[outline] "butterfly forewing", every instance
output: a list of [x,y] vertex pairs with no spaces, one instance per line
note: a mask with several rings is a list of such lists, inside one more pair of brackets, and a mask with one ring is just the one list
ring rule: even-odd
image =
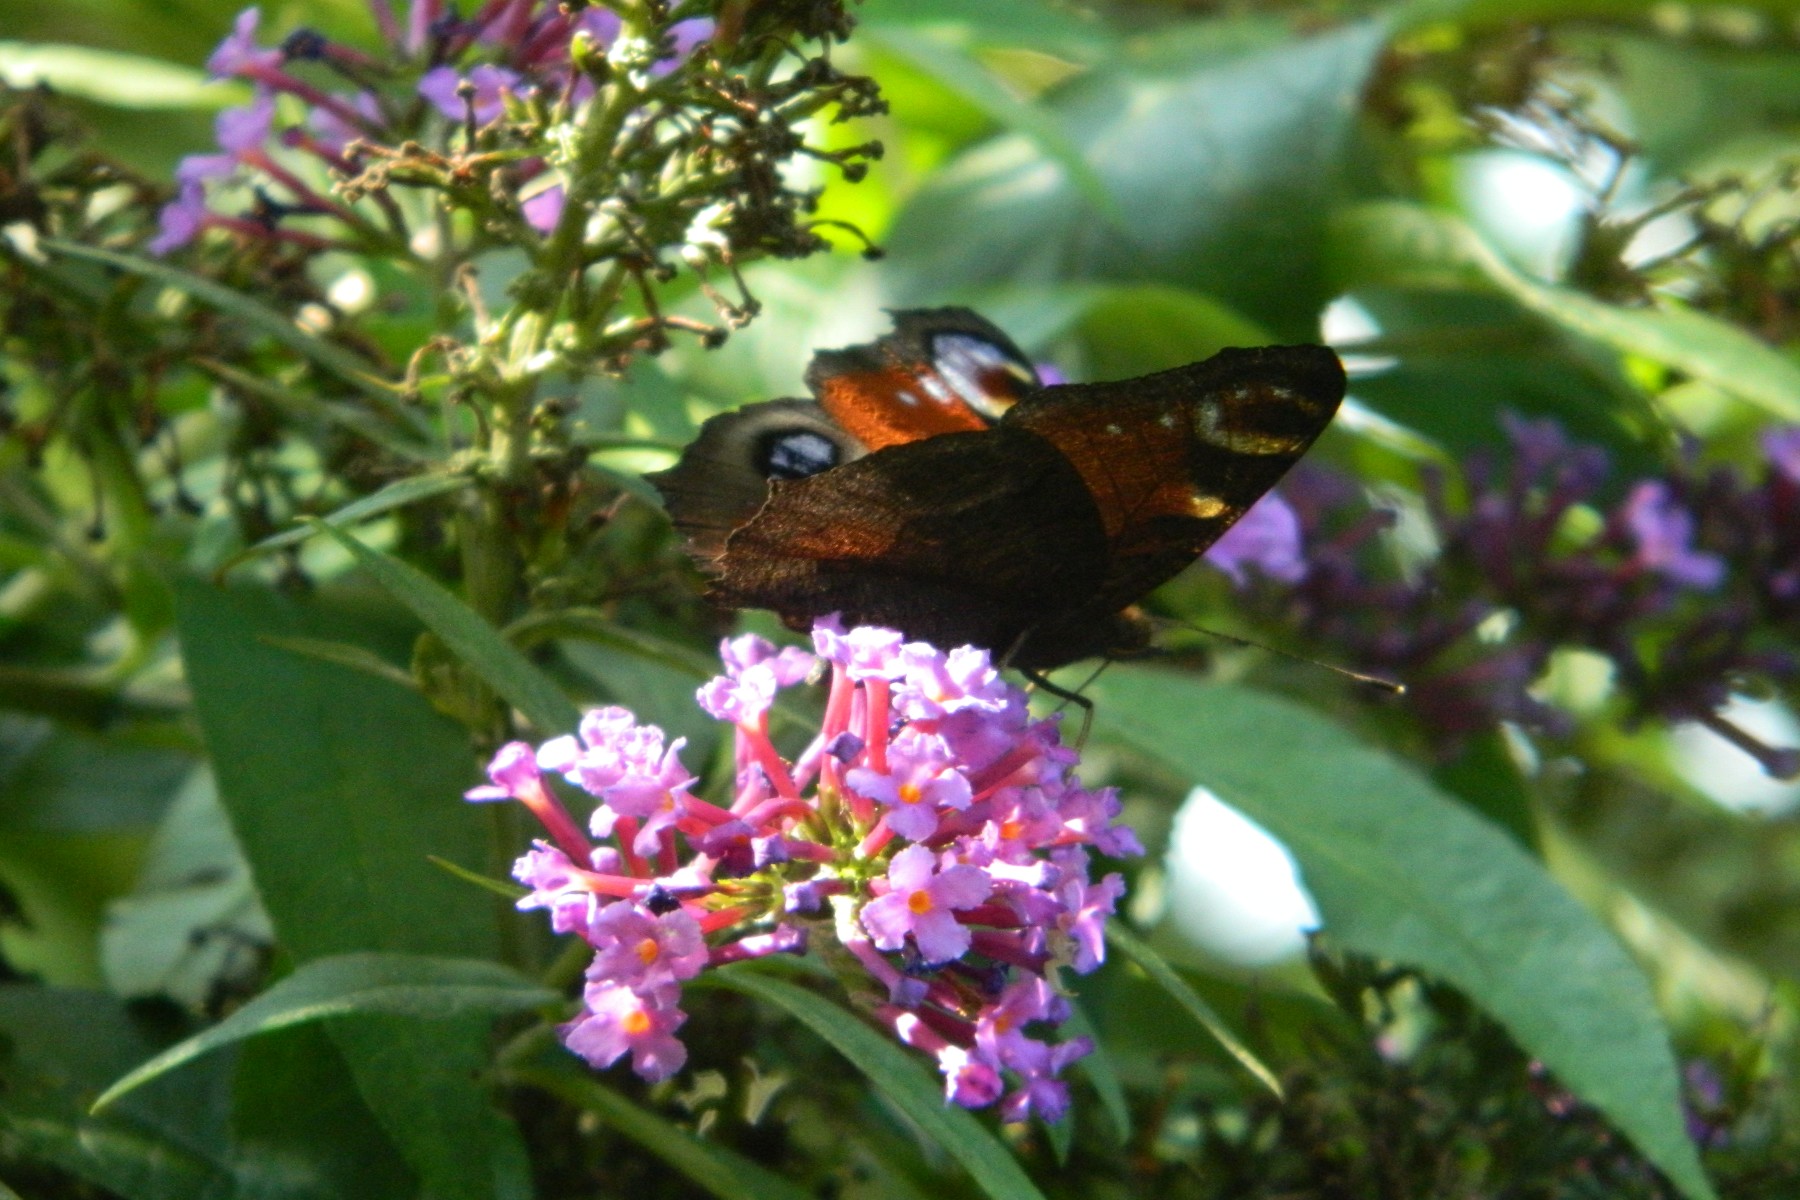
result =
[[1084,609],[1115,612],[1181,571],[1206,550],[1295,463],[1330,421],[1344,395],[1344,375],[1336,355],[1324,347],[1298,346],[1224,351],[1205,361],[1133,380],[1049,388],[1011,411],[1005,424],[1031,430],[1053,443],[1076,466],[1105,520],[1110,560],[1102,583]]

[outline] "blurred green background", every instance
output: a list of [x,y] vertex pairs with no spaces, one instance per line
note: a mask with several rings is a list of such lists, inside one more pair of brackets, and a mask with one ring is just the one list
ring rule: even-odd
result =
[[[710,412],[798,391],[810,353],[880,334],[884,308],[969,303],[1071,379],[1123,378],[1196,360],[1223,346],[1328,340],[1350,363],[1352,403],[1315,452],[1384,504],[1417,518],[1424,479],[1501,442],[1500,414],[1551,417],[1612,457],[1616,491],[1685,454],[1748,471],[1760,467],[1759,434],[1799,420],[1800,6],[1657,3],[1050,3],[1045,0],[867,0],[836,61],[881,83],[891,115],[818,130],[827,146],[880,139],[887,153],[863,184],[830,183],[820,213],[859,226],[887,252],[871,263],[847,237],[839,253],[745,272],[764,313],[716,352],[684,344],[576,397],[596,428],[677,447]],[[1734,1132],[1705,1149],[1727,1195],[1795,1195],[1793,982],[1800,969],[1800,793],[1698,727],[1631,726],[1588,657],[1563,655],[1539,690],[1578,716],[1571,738],[1542,742],[1501,730],[1446,764],[1399,718],[1372,711],[1311,668],[1221,653],[1233,693],[1159,692],[1125,671],[1101,680],[1091,777],[1121,783],[1153,856],[1136,881],[1133,916],[1154,930],[1169,903],[1209,915],[1155,941],[1280,1070],[1307,1064],[1287,1109],[1266,1107],[1209,1043],[1199,1048],[1165,996],[1122,968],[1098,977],[1090,999],[1140,1123],[1134,1140],[1084,1124],[1064,1178],[1043,1145],[1028,1146],[1041,1187],[1058,1194],[1635,1196],[1675,1194],[1653,1177],[1569,1167],[1621,1143],[1572,1119],[1541,1137],[1509,1106],[1538,1102],[1523,1084],[1479,1091],[1494,1027],[1439,996],[1384,1032],[1418,1077],[1397,1082],[1302,965],[1282,863],[1235,885],[1184,877],[1228,831],[1214,823],[1166,871],[1161,852],[1189,786],[1233,778],[1233,755],[1276,764],[1239,788],[1264,799],[1348,946],[1443,973],[1553,1068],[1691,1195],[1702,1195],[1681,1130],[1674,1072],[1700,1070]],[[159,995],[205,1010],[223,981],[259,980],[268,958],[362,947],[291,921],[308,900],[299,868],[320,865],[334,815],[310,831],[226,829],[192,709],[193,671],[249,687],[265,633],[349,637],[404,671],[416,626],[363,592],[322,626],[185,596],[182,617],[234,649],[201,666],[180,656],[168,570],[212,571],[244,543],[219,492],[234,420],[192,380],[174,388],[198,513],[156,508],[143,531],[87,541],[94,486],[78,450],[53,442],[41,465],[10,442],[0,456],[0,948],[14,969],[84,997],[57,1028],[10,1014],[14,1056],[127,1022],[111,997]],[[11,2],[0,16],[0,80],[53,83],[107,154],[156,179],[210,144],[212,114],[246,95],[199,70],[237,11],[228,3]],[[496,853],[453,802],[477,763],[456,730],[422,707],[353,752],[334,788],[347,813],[374,791],[393,801],[395,852],[477,864]],[[1468,904],[1412,942],[1401,875],[1464,866],[1495,892],[1529,883],[1516,923],[1567,924],[1604,992],[1625,960],[1597,931],[1609,925],[1650,981],[1620,983],[1637,1030],[1584,1022],[1561,1003],[1585,966],[1534,961],[1505,977],[1503,920],[1462,977],[1452,964]],[[42,1195],[172,1195],[202,1177],[221,1194],[291,1194],[262,1173],[233,1174],[253,1137],[197,1174],[91,1169],[78,1106],[32,1095],[0,1124],[0,1174],[22,1162]],[[788,1111],[812,1178],[861,1196],[959,1189],[889,1112],[861,1113],[852,1151],[821,1149],[833,1115]],[[582,701],[612,699],[708,746],[681,671],[614,643],[562,649]],[[305,1194],[408,1194],[389,1148],[366,1152],[392,1178],[357,1182],[356,1154],[306,1146]],[[367,9],[347,1],[264,6],[264,28],[371,40]],[[293,693],[349,715],[294,758],[339,753],[386,702],[296,676]],[[1170,586],[1172,614],[1282,640],[1239,613],[1221,580],[1195,573]],[[1356,822],[1415,784],[1444,805],[1397,847]],[[631,504],[607,546],[622,564],[672,560],[659,516]],[[88,1098],[162,1039],[117,1028],[71,1086]],[[1211,703],[1253,714],[1226,734],[1167,729],[1162,759],[1141,744],[1155,717]],[[622,622],[703,650],[716,630],[704,617],[638,609],[629,597],[610,610]],[[1737,720],[1776,745],[1800,741],[1789,705],[1748,681]],[[1493,827],[1457,824],[1469,809],[1501,817],[1598,921],[1589,926]],[[592,465],[613,479],[668,465],[670,449],[600,449]],[[1308,1164],[1386,1140],[1402,1166],[1307,1172]],[[348,556],[318,541],[300,559],[316,582],[345,583]],[[1351,765],[1282,775],[1296,744]],[[419,913],[467,896],[432,867]],[[268,1072],[296,1071],[307,1047],[269,1038]],[[388,779],[400,749],[437,756],[401,786]],[[1244,949],[1241,931],[1276,910],[1273,939]],[[416,331],[403,310],[378,330],[402,348]],[[406,543],[391,519],[362,532],[383,549]],[[29,393],[28,354],[13,344],[9,381]],[[294,477],[316,484],[321,465],[292,448]],[[340,259],[320,287],[367,279]],[[1661,1059],[1652,994],[1677,1049]],[[1388,755],[1364,764],[1345,727]],[[1241,897],[1275,879],[1260,917]],[[1406,1059],[1407,1042],[1466,1050]],[[255,742],[255,704],[230,727]],[[437,951],[479,954],[447,931]],[[299,736],[272,711],[267,737]],[[341,1070],[317,1094],[351,1094]]]

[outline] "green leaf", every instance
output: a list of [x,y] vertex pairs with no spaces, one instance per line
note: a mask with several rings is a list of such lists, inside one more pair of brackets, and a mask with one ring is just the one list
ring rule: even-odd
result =
[[424,861],[430,853],[466,862],[485,862],[487,837],[480,810],[463,805],[458,797],[476,778],[466,734],[415,693],[360,670],[272,645],[267,638],[304,638],[363,646],[383,659],[405,658],[418,627],[398,608],[328,593],[303,604],[255,587],[223,589],[185,578],[176,583],[178,624],[188,681],[213,763],[218,790],[281,942],[301,961],[367,949],[479,957],[499,950],[489,905]]
[[1451,216],[1400,202],[1382,202],[1355,207],[1337,217],[1333,232],[1339,282],[1348,290],[1371,284],[1499,291],[1558,328],[1621,352],[1653,360],[1743,398],[1783,421],[1800,421],[1800,365],[1731,324],[1664,299],[1658,308],[1629,309],[1610,304],[1569,288],[1539,282],[1523,275],[1466,225]]
[[1269,345],[1274,339],[1267,331],[1207,295],[1156,283],[1093,288],[1079,324],[1089,378],[1108,380],[1132,377],[1203,359],[1226,347]]
[[[1558,40],[1579,61],[1605,62],[1606,79],[1629,109],[1633,145],[1663,176],[1693,178],[1697,169],[1735,137],[1759,134],[1780,123],[1772,115],[1795,111],[1800,105],[1800,61],[1790,48],[1721,47],[1708,41],[1677,40],[1664,37],[1634,36],[1618,28],[1588,31],[1569,29]],[[1668,87],[1670,79],[1681,79],[1681,87]]]
[[1382,331],[1374,342],[1340,347],[1346,353],[1393,354],[1393,366],[1355,381],[1354,395],[1384,416],[1431,439],[1456,457],[1494,446],[1502,413],[1554,418],[1574,439],[1605,445],[1622,472],[1659,470],[1653,434],[1665,424],[1662,414],[1624,373],[1619,356],[1603,347],[1570,338],[1494,290],[1456,291],[1359,287],[1354,297]]
[[149,744],[139,744],[123,730],[94,735],[42,718],[0,714],[0,830],[89,833],[150,828],[159,820],[197,763],[195,756]]
[[1076,1068],[1088,1078],[1112,1124],[1118,1144],[1122,1145],[1131,1137],[1132,1123],[1129,1105],[1117,1068],[1107,1047],[1101,1040],[1093,1023],[1082,1004],[1072,1001],[1067,1028],[1071,1036],[1087,1036],[1094,1044],[1094,1050],[1076,1062]]
[[247,863],[234,839],[209,772],[196,769],[171,806],[145,853],[144,865],[131,892],[109,903],[99,945],[108,988],[123,996],[164,995],[198,1012],[213,998],[215,986],[245,960],[247,947],[271,943],[273,930],[256,897]]
[[1261,1083],[1278,1097],[1284,1094],[1275,1073],[1239,1039],[1211,1007],[1187,984],[1167,961],[1146,943],[1115,921],[1109,924],[1106,933],[1107,942],[1124,954],[1155,980],[1204,1029],[1235,1059]]
[[559,639],[578,639],[594,642],[661,666],[695,681],[706,681],[718,674],[720,668],[716,659],[681,643],[621,624],[597,609],[576,607],[533,614],[513,623],[506,629],[507,639],[523,647]]
[[[272,645],[265,638],[302,638],[363,644],[385,659],[405,657],[418,627],[393,607],[353,606],[334,593],[301,604],[259,589],[224,590],[183,579],[176,586],[178,624],[187,676],[223,800],[281,944],[301,964],[326,956],[372,950],[477,957],[498,953],[497,904],[429,864],[428,855],[485,865],[489,823],[504,816],[498,809],[477,812],[457,799],[474,776],[467,735],[415,693],[367,673]],[[488,1020],[484,1015],[429,1022],[377,1013],[329,1027],[363,1099],[430,1194],[466,1200],[527,1196],[530,1169],[517,1130],[495,1110],[479,1079],[489,1053]]]
[[386,591],[407,608],[471,668],[477,675],[543,731],[574,730],[581,714],[553,682],[468,606],[440,584],[403,561],[373,549],[347,534],[321,521],[320,527],[347,549]]
[[1615,938],[1510,837],[1443,795],[1418,772],[1361,743],[1308,708],[1242,688],[1207,684],[1175,674],[1123,669],[1110,678],[1099,703],[1100,729],[1215,792],[1280,838],[1296,857],[1330,935],[1353,950],[1421,968],[1456,985],[1507,1027],[1525,1050],[1542,1061],[1571,1089],[1598,1108],[1693,1200],[1712,1200],[1714,1194],[1683,1125],[1677,1068],[1647,982]]
[[128,1092],[201,1055],[234,1042],[295,1025],[356,1014],[396,1014],[421,1019],[446,1019],[469,1013],[499,1013],[534,1009],[558,1003],[559,996],[501,965],[484,961],[366,952],[323,958],[306,964],[215,1026],[162,1052],[107,1088],[93,1103],[93,1111],[101,1111]]
[[327,400],[285,387],[274,381],[211,358],[201,357],[192,360],[191,365],[234,390],[265,401],[296,422],[340,426],[357,434],[406,462],[420,464],[433,464],[440,455],[424,440],[428,432],[417,421],[409,421],[405,429],[362,406],[346,402]]
[[264,635],[261,639],[265,644],[353,669],[409,690],[418,691],[418,680],[410,673],[391,664],[374,652],[355,644],[319,639]]
[[[409,477],[389,484],[375,492],[343,506],[323,518],[330,525],[343,526],[407,506],[420,501],[467,488],[473,482],[467,475],[459,474],[428,474]],[[220,568],[221,574],[244,561],[303,541],[319,532],[315,527],[303,526],[272,535],[234,555]]]
[[51,238],[41,238],[36,245],[51,253],[95,262],[161,282],[221,311],[225,315],[267,336],[346,383],[352,385],[390,412],[397,411],[397,395],[391,387],[372,373],[371,364],[332,343],[308,333],[288,317],[252,297],[201,276],[150,259]]
[[1318,313],[1331,294],[1317,262],[1333,198],[1345,188],[1359,96],[1386,34],[1379,22],[1365,22],[1307,40],[1245,46],[1223,33],[1213,39],[1156,38],[1140,57],[1121,54],[1051,93],[1046,104],[1117,204],[1123,222],[1106,220],[1057,161],[1020,134],[1002,135],[972,147],[926,183],[902,211],[887,242],[890,287],[901,302],[941,302],[942,297],[1006,284],[1029,285],[1074,280],[1153,281],[1208,293],[1286,338],[1316,337]]
[[862,37],[902,59],[966,101],[1002,127],[1023,134],[1062,169],[1084,201],[1109,223],[1117,226],[1123,215],[1103,176],[1093,168],[1050,109],[1015,96],[980,61],[962,53],[943,38],[927,36],[907,28],[881,25],[863,29]]
[[728,967],[701,977],[710,985],[730,988],[785,1010],[847,1058],[901,1112],[967,1170],[980,1188],[996,1200],[1041,1200],[1041,1194],[1004,1145],[996,1140],[969,1112],[946,1102],[942,1090],[920,1057],[865,1025],[861,1018],[803,988],[750,968]]
[[201,71],[142,56],[77,45],[0,41],[0,81],[16,89],[28,89],[44,83],[64,94],[130,109],[217,109],[249,99],[249,91],[240,85],[216,83]]
[[[238,1145],[247,1148],[233,1159],[258,1168],[261,1173],[292,1172],[295,1163],[305,1163],[304,1174],[317,1180],[316,1193],[343,1200],[418,1200],[418,1179],[364,1101],[329,1025],[298,1025],[248,1041],[225,1053],[238,1061],[232,1088],[232,1131]],[[274,1186],[261,1190],[244,1189],[247,1196],[281,1196]],[[169,1079],[184,1082],[196,1068],[192,1066]],[[267,1147],[283,1147],[286,1153],[270,1154]],[[134,1096],[154,1093],[155,1084]]]
[[724,1200],[806,1200],[816,1193],[795,1185],[724,1146],[705,1141],[616,1093],[591,1077],[565,1071],[519,1070],[507,1072],[507,1082],[536,1087],[559,1097],[574,1107],[594,1113],[609,1127],[633,1140],[704,1190]]
[[274,1200],[395,1200],[417,1195],[416,1182],[361,1103],[336,1049],[313,1028],[288,1030],[204,1060],[126,1096],[100,1117],[88,1114],[88,1105],[101,1088],[158,1050],[161,1031],[147,1009],[98,993],[24,985],[0,987],[0,1039],[9,1045],[0,1068],[0,1122],[6,1129],[9,1163],[50,1163],[113,1194],[139,1200],[258,1197]]
[[858,12],[859,36],[871,32],[882,35],[892,30],[926,31],[940,38],[949,37],[962,46],[1031,48],[1058,54],[1079,61],[1102,59],[1115,50],[1118,41],[1109,26],[1088,13],[1031,0],[988,0],[972,5],[963,0],[865,0]]

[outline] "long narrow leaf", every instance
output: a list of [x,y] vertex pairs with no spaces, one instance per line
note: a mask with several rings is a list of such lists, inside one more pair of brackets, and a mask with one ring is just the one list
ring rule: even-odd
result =
[[711,985],[727,987],[785,1010],[847,1058],[884,1096],[967,1170],[984,1192],[997,1200],[1042,1200],[1042,1195],[1003,1144],[997,1141],[969,1112],[948,1103],[920,1060],[895,1042],[875,1032],[853,1014],[807,990],[759,971],[740,967],[722,969],[704,977]]
[[[329,525],[342,526],[364,520],[430,498],[463,489],[472,482],[467,476],[456,474],[432,474],[403,479],[387,485],[376,492],[345,505],[323,518]],[[317,533],[312,526],[302,526],[270,536],[236,554],[221,568],[221,572],[228,571],[239,563],[303,541]]]
[[129,109],[169,109],[210,110],[245,101],[250,94],[246,85],[218,83],[200,70],[144,56],[69,44],[0,41],[0,81],[19,90],[46,84],[63,94]]
[[1239,1040],[1218,1015],[1160,954],[1115,921],[1109,924],[1106,933],[1107,942],[1136,963],[1179,1004],[1241,1065],[1278,1097],[1284,1095],[1281,1086],[1273,1071]]
[[533,1009],[556,1003],[560,997],[506,967],[485,961],[383,953],[358,953],[319,959],[304,965],[220,1023],[164,1051],[114,1083],[96,1099],[91,1109],[97,1113],[131,1090],[207,1052],[250,1037],[299,1024],[353,1014],[385,1013],[428,1019],[443,1019],[473,1013],[498,1013]]
[[307,333],[286,316],[243,293],[206,278],[150,259],[46,237],[37,244],[50,253],[93,261],[167,284],[263,333],[387,407],[395,404],[395,391],[371,372],[370,364],[337,346]]
[[1534,280],[1513,266],[1472,228],[1452,216],[1401,202],[1376,202],[1352,209],[1335,220],[1333,229],[1342,287],[1372,284],[1497,290],[1555,326],[1618,351],[1656,361],[1739,396],[1784,422],[1800,420],[1800,364],[1725,321],[1666,300],[1653,307],[1632,308],[1606,303],[1576,290]]
[[401,560],[375,550],[333,526],[320,521],[319,526],[352,553],[357,560],[393,597],[408,608],[485,682],[544,731],[573,730],[580,719],[578,711],[549,678],[463,602],[431,578]]
[[1647,980],[1615,937],[1507,834],[1442,794],[1419,772],[1354,738],[1331,721],[1297,704],[1241,687],[1205,684],[1187,675],[1125,669],[1107,679],[1099,732],[1132,745],[1243,811],[1286,843],[1297,860],[1330,937],[1353,950],[1427,970],[1464,990],[1577,1095],[1597,1107],[1693,1200],[1715,1197],[1683,1123],[1677,1066]]
[[1071,1015],[1065,1026],[1071,1035],[1089,1037],[1095,1044],[1095,1049],[1077,1062],[1076,1067],[1088,1078],[1113,1125],[1120,1144],[1129,1139],[1132,1127],[1129,1105],[1122,1081],[1110,1054],[1098,1038],[1096,1031],[1084,1008],[1078,1003],[1071,1003]]
[[814,1194],[793,1185],[758,1164],[725,1147],[701,1139],[657,1115],[633,1103],[594,1080],[562,1071],[524,1069],[505,1072],[506,1082],[533,1086],[556,1095],[572,1105],[595,1114],[608,1126],[632,1139],[709,1193],[724,1200],[806,1200]]
[[394,666],[368,648],[350,643],[311,638],[263,635],[258,639],[268,645],[353,669],[413,691],[418,691],[418,682],[411,674]]

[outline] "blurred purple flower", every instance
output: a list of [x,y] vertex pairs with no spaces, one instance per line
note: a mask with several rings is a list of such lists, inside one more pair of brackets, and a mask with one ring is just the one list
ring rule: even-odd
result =
[[234,21],[232,33],[221,42],[206,62],[207,71],[216,78],[225,78],[233,76],[253,76],[262,71],[280,67],[284,57],[281,50],[273,48],[263,49],[256,46],[255,38],[260,22],[260,8],[253,6],[240,12]]
[[1716,588],[1724,577],[1724,562],[1716,555],[1697,552],[1693,549],[1694,521],[1692,515],[1675,501],[1667,484],[1660,480],[1638,482],[1629,493],[1622,510],[1622,517],[1637,545],[1636,562],[1643,568],[1660,573],[1678,585],[1708,590]]
[[[531,90],[518,72],[490,64],[480,64],[468,71],[466,76],[453,67],[441,66],[428,71],[418,82],[418,92],[445,116],[454,121],[463,121],[472,107],[476,125],[486,125],[504,115],[506,95],[522,96]],[[460,93],[466,79],[473,93],[468,101]]]
[[1789,427],[1771,431],[1763,436],[1762,445],[1770,466],[1790,483],[1800,485],[1800,427]]
[[1271,491],[1254,504],[1205,554],[1203,561],[1227,575],[1234,585],[1241,588],[1250,582],[1249,569],[1281,583],[1295,584],[1306,575],[1307,567],[1302,548],[1299,520],[1293,509],[1278,493]]

